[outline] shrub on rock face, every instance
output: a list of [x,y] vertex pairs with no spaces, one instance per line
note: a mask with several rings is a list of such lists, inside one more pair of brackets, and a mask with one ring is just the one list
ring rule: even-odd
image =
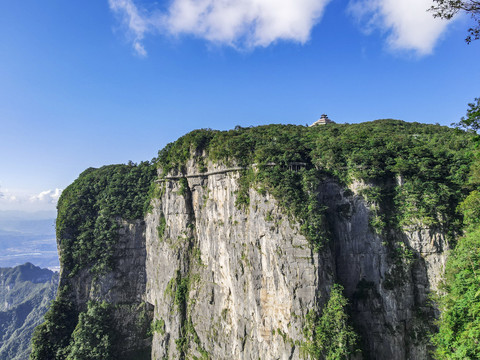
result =
[[80,314],[78,323],[72,335],[72,339],[70,347],[70,352],[66,360],[94,360],[98,359],[109,360],[117,359],[114,355],[114,331],[112,325],[112,321],[111,306],[105,302],[89,302],[87,311]]
[[57,299],[53,301],[51,306],[45,316],[45,322],[37,327],[34,332],[32,339],[32,351],[30,355],[30,360],[63,360],[66,358],[68,345],[70,341],[70,336],[77,322],[78,315],[72,303],[68,298],[66,289],[61,289],[57,295]]
[[320,317],[312,309],[307,316],[304,332],[306,340],[303,345],[303,351],[314,359],[338,360],[347,359],[355,352],[358,336],[350,325],[346,309],[348,302],[342,293],[343,289],[341,285],[335,284],[331,290],[330,297],[327,303],[323,308]]

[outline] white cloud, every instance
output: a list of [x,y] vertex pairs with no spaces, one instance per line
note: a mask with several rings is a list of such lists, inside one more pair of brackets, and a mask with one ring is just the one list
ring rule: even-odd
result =
[[155,11],[148,13],[140,8],[131,0],[109,0],[110,8],[121,17],[123,24],[127,26],[129,38],[138,54],[147,55],[142,41],[147,33],[158,32],[165,34],[177,35],[184,34],[196,36],[217,43],[241,47],[267,46],[278,40],[287,40],[301,43],[305,43],[309,38],[311,30],[315,24],[319,22],[325,7],[330,0],[173,0],[167,10],[163,12]]
[[267,46],[277,40],[290,40],[302,43],[306,42],[314,25],[318,22],[328,1],[324,0],[189,0],[175,0],[169,10],[167,21],[168,29],[173,33],[190,33],[214,42],[234,44],[240,41],[248,46]]
[[418,55],[426,55],[432,53],[434,47],[437,42],[448,25],[447,21],[432,17],[432,13],[427,11],[433,4],[433,0],[351,0],[349,6],[349,12],[359,20],[366,31],[370,32],[375,29],[379,29],[387,34],[387,42],[389,47],[393,50],[404,50],[413,51]]
[[132,0],[109,0],[110,9],[120,16],[122,23],[128,28],[128,36],[133,45],[134,48],[137,53],[142,56],[146,56],[146,52],[141,42],[143,39],[145,34],[151,27],[148,15],[146,14],[142,14],[133,2]]
[[49,190],[43,191],[38,194],[30,194],[20,191],[11,191],[7,189],[2,191],[0,198],[0,210],[12,210],[31,211],[54,210],[62,191],[61,189]]
[[57,188],[58,189],[52,190],[47,190],[40,193],[36,195],[31,196],[29,200],[32,202],[36,202],[48,204],[56,204],[61,194],[61,190]]

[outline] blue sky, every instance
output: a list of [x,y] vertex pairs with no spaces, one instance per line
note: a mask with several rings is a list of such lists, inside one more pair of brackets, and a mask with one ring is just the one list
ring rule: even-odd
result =
[[436,21],[423,10],[431,5],[431,0],[175,0],[159,2],[132,0],[67,1],[63,0],[4,0],[0,5],[0,211],[11,208],[35,210],[53,208],[60,189],[67,187],[85,168],[132,161],[150,160],[167,143],[196,128],[230,129],[234,127],[275,123],[312,124],[323,112],[338,123],[354,123],[383,118],[390,118],[448,125],[464,115],[468,102],[479,96],[480,70],[480,43],[465,44],[469,19],[463,16],[449,23]]

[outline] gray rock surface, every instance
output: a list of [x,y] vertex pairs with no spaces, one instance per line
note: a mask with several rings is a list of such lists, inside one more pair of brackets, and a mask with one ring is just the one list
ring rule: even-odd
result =
[[[154,306],[154,320],[162,326],[153,333],[152,359],[206,358],[219,359],[299,359],[306,313],[310,310],[321,308],[328,298],[330,287],[336,282],[342,284],[350,301],[354,326],[362,338],[363,357],[374,359],[429,359],[427,336],[430,324],[424,319],[432,319],[436,311],[428,305],[428,292],[436,287],[442,273],[447,245],[443,235],[430,229],[405,229],[384,239],[369,226],[370,206],[356,191],[363,184],[354,184],[349,192],[331,180],[325,180],[320,187],[318,200],[328,207],[326,215],[331,235],[330,243],[316,253],[300,233],[298,224],[287,216],[269,194],[261,195],[250,188],[250,204],[246,209],[235,205],[238,173],[234,171],[201,177],[187,177],[188,186],[181,185],[181,181],[173,177],[158,184],[164,188],[160,199],[154,200],[154,209],[146,218],[146,300]],[[191,161],[186,170],[187,175],[200,173]],[[208,172],[217,172],[222,168],[209,163]],[[159,230],[164,220],[166,225],[163,234]]]

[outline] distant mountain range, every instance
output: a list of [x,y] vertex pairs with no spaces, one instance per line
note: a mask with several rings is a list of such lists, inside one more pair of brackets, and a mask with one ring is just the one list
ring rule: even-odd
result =
[[27,360],[30,352],[30,342],[33,331],[36,326],[43,322],[43,316],[48,309],[51,301],[55,298],[56,292],[58,285],[58,273],[46,269],[42,269],[29,263],[11,268],[0,268],[0,360]]
[[10,267],[19,265],[27,262],[31,262],[41,267],[45,267],[53,269],[58,269],[59,264],[55,236],[55,212],[37,212],[33,213],[14,211],[0,211],[0,267]]

